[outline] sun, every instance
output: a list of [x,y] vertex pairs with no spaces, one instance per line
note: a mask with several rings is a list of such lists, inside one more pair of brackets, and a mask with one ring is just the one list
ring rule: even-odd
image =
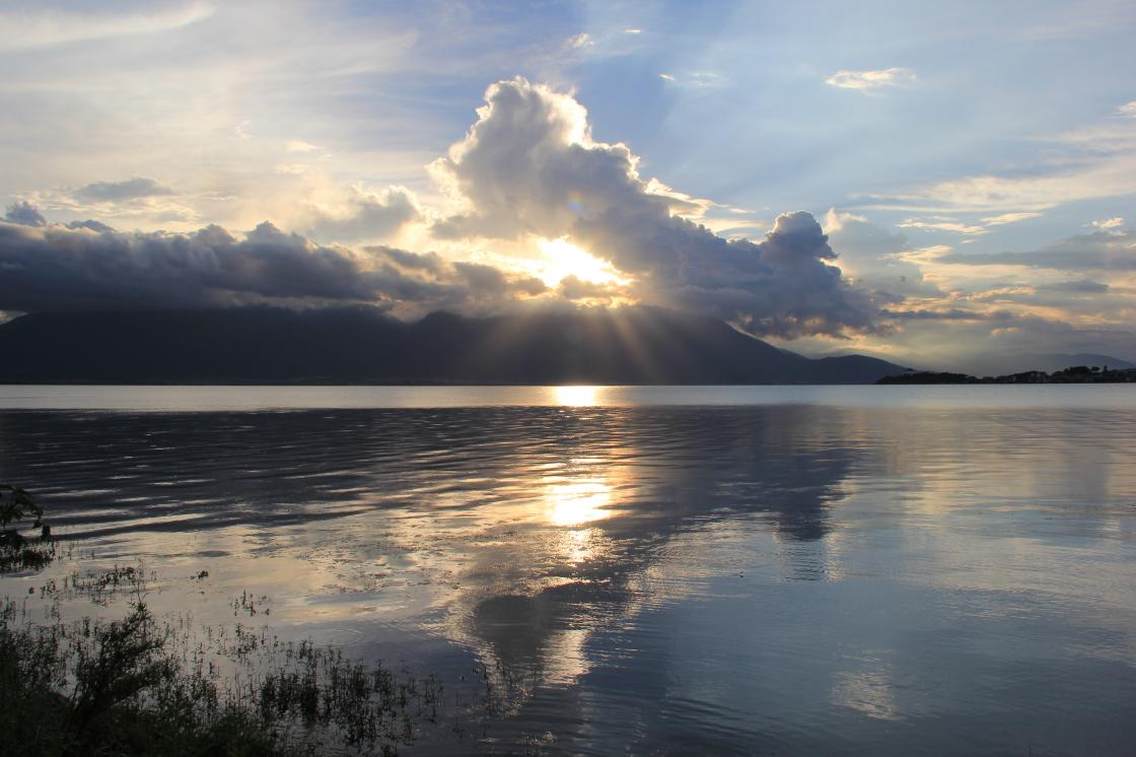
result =
[[544,259],[540,261],[540,276],[548,286],[553,287],[566,277],[573,276],[582,281],[598,284],[623,284],[627,282],[611,263],[592,254],[570,242],[565,236],[554,239],[539,239],[538,244]]

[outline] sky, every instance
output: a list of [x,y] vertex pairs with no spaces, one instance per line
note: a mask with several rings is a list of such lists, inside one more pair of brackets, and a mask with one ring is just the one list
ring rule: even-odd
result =
[[218,3],[174,0],[142,3],[0,3],[0,265],[0,311],[24,312],[270,303],[301,307],[368,303],[406,319],[439,309],[479,314],[553,305],[587,307],[650,304],[717,316],[760,338],[811,355],[862,352],[921,367],[966,369],[992,357],[1025,353],[1099,353],[1136,361],[1136,6],[1129,2],[884,3],[662,2]]

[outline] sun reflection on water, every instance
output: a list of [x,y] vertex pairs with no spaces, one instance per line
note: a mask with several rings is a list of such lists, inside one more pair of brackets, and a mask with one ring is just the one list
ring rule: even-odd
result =
[[611,513],[607,508],[612,502],[612,489],[603,479],[587,479],[564,482],[549,483],[545,489],[545,496],[548,507],[549,519],[553,525],[573,527],[610,517]]

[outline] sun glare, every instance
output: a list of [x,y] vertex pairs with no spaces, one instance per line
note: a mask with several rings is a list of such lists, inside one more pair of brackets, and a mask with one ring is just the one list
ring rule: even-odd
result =
[[554,286],[567,276],[574,276],[583,281],[600,284],[626,282],[612,264],[592,254],[561,237],[556,239],[540,239],[538,245],[545,259],[541,263],[541,277],[547,285]]
[[607,507],[611,504],[612,496],[611,488],[601,479],[585,480],[550,484],[546,489],[546,498],[548,505],[549,520],[555,525],[573,527],[610,517]]
[[592,386],[571,385],[554,387],[554,397],[556,404],[560,406],[583,407],[596,405],[600,391],[600,387]]

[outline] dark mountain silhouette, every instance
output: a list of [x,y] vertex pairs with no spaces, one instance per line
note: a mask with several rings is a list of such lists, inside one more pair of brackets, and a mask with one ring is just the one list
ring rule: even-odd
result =
[[549,384],[566,383],[656,384],[870,383],[905,369],[885,361],[858,355],[811,360],[748,336],[715,319],[644,307],[613,310],[550,311],[472,319],[440,311],[411,324],[399,321],[366,307],[301,311],[263,307],[212,310],[93,313],[45,313],[26,315],[0,326],[0,381],[11,383],[353,383]]

